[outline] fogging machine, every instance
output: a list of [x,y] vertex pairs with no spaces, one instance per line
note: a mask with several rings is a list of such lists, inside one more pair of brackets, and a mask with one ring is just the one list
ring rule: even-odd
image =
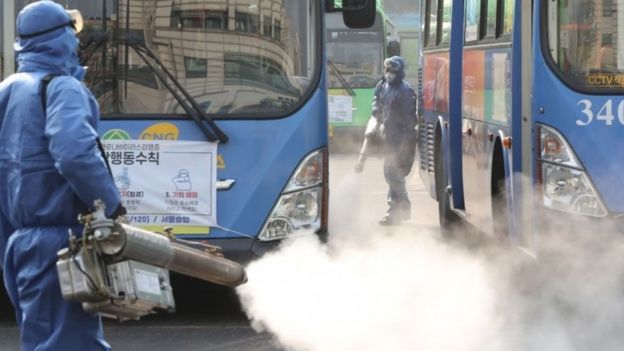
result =
[[145,315],[154,313],[159,310],[175,311],[175,304],[168,270],[225,286],[234,287],[244,283],[247,279],[245,269],[235,262],[224,258],[219,247],[175,238],[171,228],[166,228],[163,234],[148,231],[123,223],[123,219],[113,220],[105,217],[105,204],[98,200],[95,204],[95,211],[79,217],[80,222],[84,225],[82,236],[78,237],[70,232],[69,246],[58,252],[57,267],[62,294],[66,300],[80,302],[85,311],[120,320],[138,319]]
[[368,120],[364,135],[364,139],[361,147],[357,163],[354,169],[357,173],[362,172],[367,158],[371,152],[371,146],[376,146],[377,148],[382,138],[383,128],[379,122],[376,117],[372,116]]

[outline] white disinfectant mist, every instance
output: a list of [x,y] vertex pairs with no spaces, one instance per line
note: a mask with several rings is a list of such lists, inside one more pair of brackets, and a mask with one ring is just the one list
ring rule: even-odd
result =
[[599,245],[592,236],[570,238],[564,229],[543,245],[551,250],[539,263],[520,256],[515,249],[470,249],[442,240],[436,230],[398,227],[394,230],[380,232],[379,227],[367,227],[360,218],[368,189],[362,189],[360,175],[351,174],[332,184],[331,235],[328,245],[320,244],[314,235],[302,235],[285,241],[280,248],[248,266],[249,282],[237,289],[244,309],[256,330],[272,333],[277,343],[286,350],[317,351],[419,350],[428,351],[527,351],[620,350],[624,342],[624,302],[623,247],[616,238],[603,238]]

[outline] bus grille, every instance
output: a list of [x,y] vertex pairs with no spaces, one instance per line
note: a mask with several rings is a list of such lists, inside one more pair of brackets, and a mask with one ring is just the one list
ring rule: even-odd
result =
[[433,174],[434,170],[434,142],[435,136],[434,127],[433,123],[427,123],[421,118],[419,122],[419,138],[420,148],[419,146],[420,154],[420,165],[421,169]]
[[419,67],[418,71],[417,94],[418,107],[418,111],[423,111],[423,71],[422,67]]

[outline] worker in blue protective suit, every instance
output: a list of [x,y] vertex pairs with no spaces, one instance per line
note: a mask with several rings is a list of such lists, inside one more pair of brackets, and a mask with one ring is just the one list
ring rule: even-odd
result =
[[[91,93],[80,81],[85,71],[79,64],[76,50],[79,44],[76,34],[77,22],[61,6],[51,1],[39,1],[26,6],[19,14],[17,20],[17,40],[14,46],[19,70],[0,83],[0,245],[3,250],[3,270],[5,287],[16,311],[16,318],[21,331],[21,350],[110,350],[104,338],[100,318],[86,313],[78,303],[69,303],[62,298],[55,264],[57,251],[68,246],[68,229],[82,233],[77,218],[80,213],[86,212],[97,198],[105,202],[107,215],[113,218],[125,212],[105,160],[96,143],[99,114],[97,102]],[[48,83],[43,100],[42,79],[51,74],[56,76]]]
[[411,205],[406,189],[405,178],[409,174],[414,160],[416,144],[416,97],[414,91],[405,80],[405,67],[404,60],[397,55],[384,60],[384,79],[376,86],[374,98],[372,114],[378,120],[380,137],[383,141],[384,157],[384,177],[389,186],[388,199],[389,208],[378,224],[383,225],[395,225],[410,218]]

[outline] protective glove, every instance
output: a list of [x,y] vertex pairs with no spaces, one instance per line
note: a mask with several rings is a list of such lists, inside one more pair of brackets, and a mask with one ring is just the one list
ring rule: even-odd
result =
[[125,217],[125,216],[127,213],[127,211],[125,207],[120,203],[117,207],[113,213],[110,218],[115,220],[119,218],[117,217]]
[[367,124],[365,131],[365,137],[375,137],[378,132],[380,124],[377,118],[373,116],[371,116],[368,121]]
[[383,123],[381,123],[378,128],[377,131],[377,136],[379,139],[379,140],[383,141],[386,139],[385,124]]

